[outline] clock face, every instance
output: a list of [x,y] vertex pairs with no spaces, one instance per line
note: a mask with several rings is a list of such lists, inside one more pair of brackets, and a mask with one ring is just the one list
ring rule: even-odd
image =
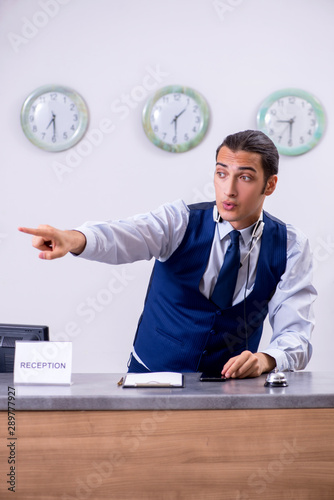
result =
[[198,145],[204,137],[208,127],[209,111],[208,106],[204,99],[199,93],[192,89],[180,86],[168,86],[158,91],[147,103],[143,112],[143,123],[144,129],[149,139],[157,146],[167,151],[174,152],[184,152]]
[[74,91],[65,87],[55,86],[45,86],[36,90],[28,97],[23,105],[21,112],[21,123],[24,133],[32,143],[41,148],[48,151],[63,151],[75,145],[83,136],[87,128],[88,122],[88,112],[85,103],[80,95]]
[[280,153],[286,155],[299,155],[305,153],[313,148],[320,141],[325,129],[325,113],[319,101],[313,96],[307,92],[297,89],[286,89],[274,93],[263,102],[259,110],[257,118],[258,128],[268,135],[272,139]]

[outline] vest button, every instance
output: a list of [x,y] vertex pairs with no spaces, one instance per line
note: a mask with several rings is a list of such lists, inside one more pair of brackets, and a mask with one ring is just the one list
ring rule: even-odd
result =
[[215,335],[217,333],[216,330],[212,329],[210,332],[210,334]]
[[206,350],[205,351],[204,349],[203,354],[205,357],[208,353],[208,351]]
[[216,312],[216,315],[220,316],[222,313],[222,312],[219,308]]

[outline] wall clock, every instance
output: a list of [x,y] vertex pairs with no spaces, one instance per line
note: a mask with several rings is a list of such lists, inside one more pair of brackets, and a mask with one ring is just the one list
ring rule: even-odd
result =
[[45,85],[35,90],[28,96],[23,105],[21,111],[21,125],[24,132],[28,139],[35,145],[44,150],[49,151],[56,152],[65,150],[73,146],[83,137],[88,125],[88,112],[87,107],[82,97],[75,91],[66,87],[55,85]]
[[300,89],[289,88],[274,92],[262,103],[259,109],[257,117],[257,122],[258,128],[268,135],[274,142],[280,154],[287,155],[300,155],[309,151],[317,145],[324,133],[326,124],[325,112],[321,104],[317,98],[308,92]]
[[145,132],[148,138],[158,147],[167,151],[176,153],[185,152],[195,147],[201,142],[205,135],[208,127],[209,119],[209,110],[208,105],[203,96],[191,88],[178,85],[171,85],[160,89],[148,100],[144,108],[142,119]]

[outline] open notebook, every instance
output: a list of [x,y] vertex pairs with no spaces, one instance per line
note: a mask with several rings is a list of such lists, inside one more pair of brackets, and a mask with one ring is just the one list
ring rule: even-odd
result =
[[144,387],[184,387],[184,378],[182,373],[172,372],[152,372],[148,373],[130,373],[125,375],[123,383],[123,388]]

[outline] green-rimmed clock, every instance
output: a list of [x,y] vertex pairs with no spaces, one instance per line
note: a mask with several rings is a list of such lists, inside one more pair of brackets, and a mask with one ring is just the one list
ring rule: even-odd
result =
[[188,151],[198,145],[202,140],[207,132],[209,120],[209,108],[207,103],[203,96],[195,90],[188,87],[177,85],[171,85],[160,89],[148,100],[144,108],[142,117],[144,130],[149,139],[158,147],[167,151],[179,153]]
[[280,154],[287,155],[300,155],[306,153],[317,145],[324,133],[326,124],[325,113],[323,107],[317,98],[308,92],[300,89],[289,88],[277,91],[268,96],[260,106],[257,117],[257,122],[258,128],[268,135],[274,142]]
[[87,107],[82,97],[74,90],[67,87],[56,85],[45,85],[35,90],[28,96],[23,105],[21,111],[21,124],[24,132],[28,139],[35,145],[43,150],[55,152],[65,150],[73,146],[83,137],[88,125],[88,112]]

